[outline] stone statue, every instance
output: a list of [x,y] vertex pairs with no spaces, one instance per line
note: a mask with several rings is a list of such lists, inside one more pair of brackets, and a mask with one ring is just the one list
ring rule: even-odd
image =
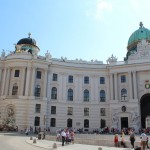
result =
[[51,55],[47,50],[47,53],[45,55],[47,60],[48,58],[48,60],[51,59],[52,56]]
[[14,115],[14,111],[12,107],[9,107],[7,110],[8,117],[13,117]]
[[114,113],[112,116],[112,125],[114,128],[118,128],[119,118],[117,114],[118,113]]
[[131,115],[131,122],[133,123],[137,123],[139,121],[139,117],[137,113],[138,112],[133,112]]
[[1,58],[2,56],[4,58],[5,57],[5,53],[4,48],[1,54]]

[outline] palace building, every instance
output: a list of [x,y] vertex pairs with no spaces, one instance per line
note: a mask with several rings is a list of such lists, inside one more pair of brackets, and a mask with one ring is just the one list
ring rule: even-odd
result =
[[9,53],[6,55],[4,49],[1,55],[0,62],[0,124],[13,125],[18,126],[18,130],[23,130],[28,127],[33,127],[50,128],[52,132],[59,128],[69,127],[76,128],[83,128],[84,131],[92,131],[95,129],[107,127],[112,128],[117,128],[120,130],[124,128],[132,127],[136,129],[150,127],[150,30],[144,27],[142,23],[140,23],[140,27],[130,35],[128,42],[126,56],[122,62],[118,61],[116,57],[112,55],[107,61],[107,64],[103,64],[103,62],[95,60],[88,61],[84,61],[80,59],[73,60],[69,60],[66,58],[57,59],[52,57],[50,53],[46,52],[45,56],[39,56],[38,53],[41,49],[36,45],[36,41],[30,37],[20,39],[15,46],[14,51]]

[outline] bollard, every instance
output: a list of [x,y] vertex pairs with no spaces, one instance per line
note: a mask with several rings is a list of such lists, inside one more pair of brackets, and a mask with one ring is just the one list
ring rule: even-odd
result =
[[55,142],[53,145],[53,149],[57,149],[57,144]]
[[30,140],[33,140],[33,137],[31,135]]
[[33,143],[36,143],[36,139],[33,139]]
[[98,150],[102,150],[101,146],[100,148],[99,146]]

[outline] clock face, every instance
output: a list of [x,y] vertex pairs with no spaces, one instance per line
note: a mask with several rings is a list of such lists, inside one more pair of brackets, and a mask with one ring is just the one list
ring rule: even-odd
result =
[[145,88],[148,89],[150,88],[150,84],[148,82],[146,85],[145,83]]
[[122,111],[125,112],[126,110],[126,106],[122,106]]

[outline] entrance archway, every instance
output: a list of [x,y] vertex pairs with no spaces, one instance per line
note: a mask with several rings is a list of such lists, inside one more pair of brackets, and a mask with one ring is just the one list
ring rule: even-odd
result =
[[143,95],[140,101],[141,115],[141,126],[142,128],[146,128],[146,117],[149,116],[150,116],[150,93]]

